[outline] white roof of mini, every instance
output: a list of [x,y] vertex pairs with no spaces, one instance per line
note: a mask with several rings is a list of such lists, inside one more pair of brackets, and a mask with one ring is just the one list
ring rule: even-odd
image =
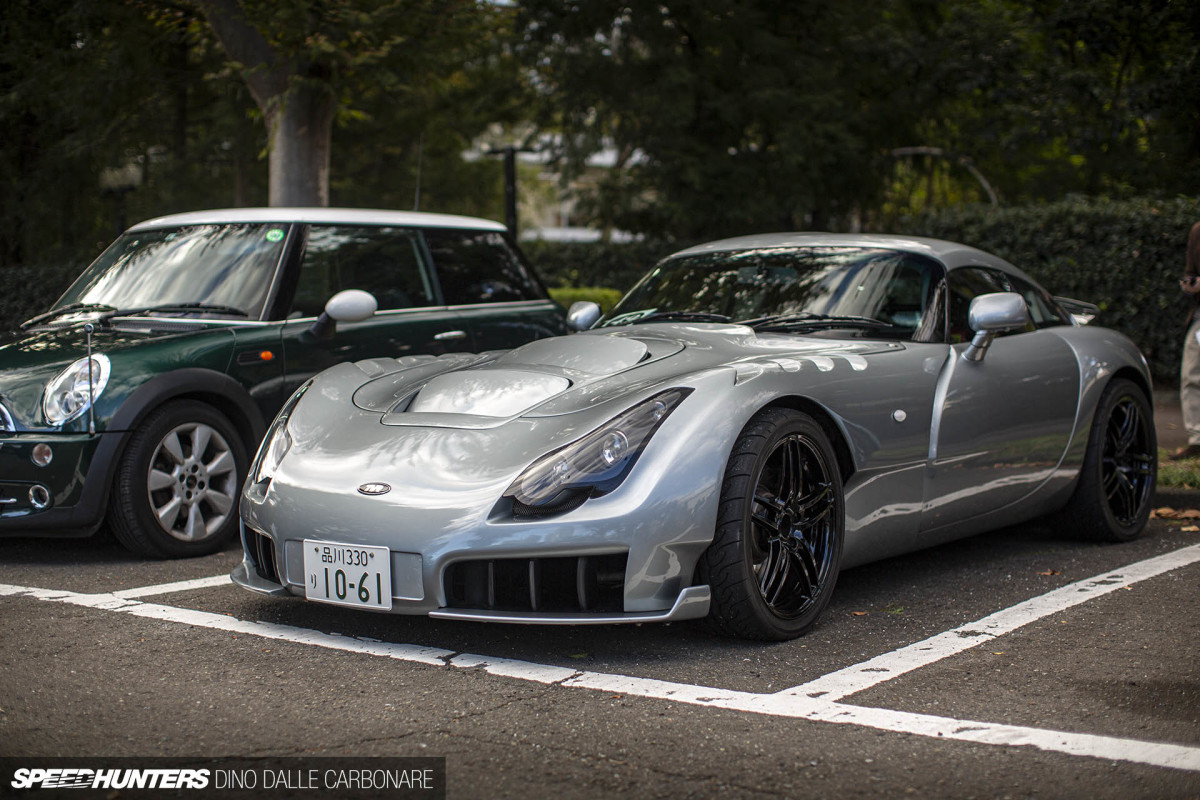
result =
[[131,231],[187,225],[243,223],[297,223],[376,225],[433,228],[448,228],[499,231],[506,230],[505,226],[497,222],[480,218],[446,214],[381,210],[313,207],[267,207],[219,209],[182,213],[155,218],[141,222],[131,227]]

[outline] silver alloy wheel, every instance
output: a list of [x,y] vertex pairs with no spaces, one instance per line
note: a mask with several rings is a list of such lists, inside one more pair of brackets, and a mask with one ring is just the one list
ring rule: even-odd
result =
[[157,445],[151,460],[147,478],[148,497],[152,511],[161,529],[179,541],[194,542],[203,540],[219,531],[236,504],[237,481],[236,463],[228,443],[216,429],[204,423],[186,423],[169,431]]

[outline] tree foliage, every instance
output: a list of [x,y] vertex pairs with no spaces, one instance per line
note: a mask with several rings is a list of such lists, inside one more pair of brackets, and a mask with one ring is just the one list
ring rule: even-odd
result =
[[487,40],[488,8],[468,0],[195,0],[259,107],[267,128],[271,205],[328,205],[334,119],[364,118],[367,101],[385,98],[393,103],[421,102],[425,80],[435,85],[453,76],[478,42]]
[[[1176,0],[674,0],[520,0],[514,4],[462,0],[6,0],[0,20],[0,266],[90,258],[111,235],[122,211],[127,222],[180,210],[269,202],[268,173],[301,183],[301,194],[275,195],[276,201],[454,211],[502,217],[502,167],[497,160],[466,162],[460,155],[491,123],[537,122],[567,179],[586,174],[579,210],[594,224],[683,241],[780,228],[894,228],[908,212],[987,200],[968,163],[988,179],[1004,205],[1053,201],[1073,193],[1124,197],[1193,194],[1200,181],[1200,5]],[[102,171],[133,164],[143,171],[142,185],[121,195],[100,190]],[[586,159],[606,147],[616,167],[589,170]],[[313,146],[295,161],[268,166],[307,138]],[[287,136],[272,138],[288,108],[301,111]]]
[[788,0],[719,0],[715,2],[636,2],[528,0],[521,7],[522,52],[537,71],[547,103],[543,119],[562,128],[565,160],[573,164],[605,142],[618,151],[618,167],[601,182],[593,209],[602,222],[641,231],[680,235],[789,228],[847,214],[875,191],[873,156],[879,151],[884,120],[877,74],[878,60],[886,57],[875,29],[886,22],[877,14],[864,13],[872,3],[799,3]]
[[[642,2],[527,0],[520,5],[521,51],[541,82],[544,122],[563,131],[562,159],[577,166],[603,143],[616,147],[619,167],[602,178],[589,206],[598,223],[681,237],[797,227],[886,227],[914,207],[987,200],[979,180],[962,165],[970,163],[1010,202],[1048,201],[1072,192],[1122,194],[1193,192],[1200,173],[1200,7],[1175,0],[843,0],[837,4],[775,0],[666,0]],[[951,158],[895,157],[917,145]]]

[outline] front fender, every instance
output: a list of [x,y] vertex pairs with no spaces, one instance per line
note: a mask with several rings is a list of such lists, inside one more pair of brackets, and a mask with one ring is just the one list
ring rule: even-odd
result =
[[208,369],[198,368],[184,368],[153,377],[134,390],[113,415],[107,427],[111,431],[129,431],[135,428],[150,411],[175,398],[186,397],[202,400],[222,411],[238,429],[252,450],[265,431],[265,422],[261,412],[244,387],[228,375]]

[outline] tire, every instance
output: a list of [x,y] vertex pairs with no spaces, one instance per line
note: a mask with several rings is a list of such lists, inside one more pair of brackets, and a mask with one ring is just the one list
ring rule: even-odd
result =
[[1157,474],[1157,446],[1151,406],[1143,390],[1129,379],[1114,379],[1104,390],[1094,415],[1077,487],[1059,518],[1082,537],[1101,541],[1124,542],[1138,538],[1143,531],[1150,514]]
[[246,451],[235,428],[220,412],[201,401],[172,401],[151,412],[134,433],[118,465],[109,504],[109,527],[120,543],[137,554],[157,558],[176,558],[205,555],[218,551],[237,530],[237,502],[247,467]]
[[735,444],[724,474],[714,540],[699,562],[700,578],[709,584],[712,596],[708,620],[720,633],[740,638],[779,641],[800,637],[815,624],[830,600],[840,569],[844,530],[844,500],[841,476],[834,450],[823,427],[807,414],[785,409],[766,409],[755,416],[743,430]]

